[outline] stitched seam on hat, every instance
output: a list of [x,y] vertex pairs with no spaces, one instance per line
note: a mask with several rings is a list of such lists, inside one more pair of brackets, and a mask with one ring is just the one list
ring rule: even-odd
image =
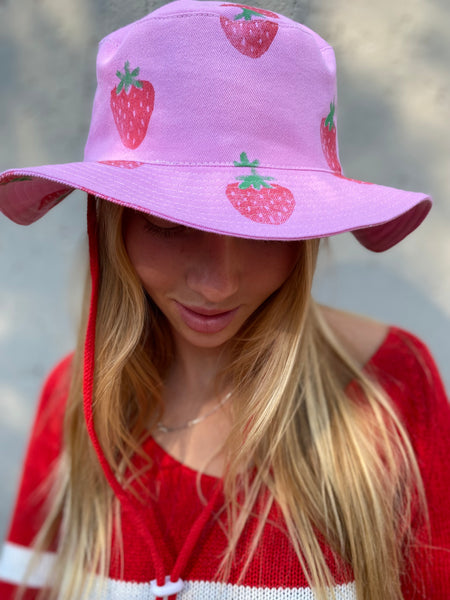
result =
[[[184,162],[176,161],[172,162],[166,161],[159,161],[138,161],[143,163],[142,166],[182,167],[190,168],[194,167],[203,168],[230,168],[235,169],[234,165],[230,163],[204,162],[200,163],[190,162]],[[335,175],[337,173],[331,170],[311,167],[301,167],[290,165],[274,165],[270,163],[260,163],[257,169],[265,169],[284,170],[308,172],[318,172],[327,173]],[[82,162],[79,164],[103,164],[101,159],[97,161],[91,160]]]
[[[225,163],[182,163],[178,162],[168,163],[157,162],[143,162],[143,166],[181,167],[200,167],[213,168],[217,167],[222,168],[235,168],[233,165]],[[282,170],[305,172],[315,172],[336,175],[336,172],[330,170],[307,167],[279,166],[274,166],[270,164],[259,165],[258,169],[270,169],[284,171]],[[44,173],[33,172],[33,170],[40,167],[31,167],[20,169],[10,169],[1,174],[4,176],[12,174],[23,175],[31,174],[33,177],[46,179],[50,176],[53,181],[57,181],[72,188],[72,184],[68,184],[56,178],[52,175],[48,175]],[[69,163],[61,165],[46,165],[49,166],[60,166],[64,167],[72,165],[96,165],[109,166],[104,164],[100,161],[81,161],[77,163]]]

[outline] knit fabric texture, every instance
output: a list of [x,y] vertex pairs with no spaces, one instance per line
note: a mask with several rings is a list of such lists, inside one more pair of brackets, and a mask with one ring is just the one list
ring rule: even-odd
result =
[[[414,571],[403,576],[404,597],[446,600],[450,586],[450,512],[447,498],[450,479],[449,443],[450,437],[450,407],[437,368],[426,346],[414,336],[403,330],[391,326],[383,343],[365,366],[365,371],[376,375],[392,399],[409,433],[420,466],[428,501],[431,525],[431,550],[420,550]],[[224,530],[225,516],[220,511],[222,497],[220,493],[218,507],[202,530],[183,571],[184,588],[177,594],[177,600],[267,600],[314,599],[314,595],[291,545],[278,506],[273,507],[254,557],[243,579],[239,578],[258,519],[251,517],[238,544],[236,559],[227,582],[217,581],[217,572],[227,541]],[[0,599],[12,600],[30,559],[32,541],[42,523],[45,501],[42,484],[58,457],[61,449],[62,426],[71,362],[70,355],[57,365],[44,385],[32,431],[13,517],[0,560]],[[145,482],[160,531],[152,532],[168,575],[194,523],[205,507],[198,494],[199,475],[167,453],[150,437],[143,446],[153,460],[153,467],[145,474]],[[124,550],[124,562],[113,552],[109,576],[101,596],[106,600],[142,600],[153,597],[150,584],[156,573],[144,538],[128,513],[130,507],[122,509],[122,531]],[[351,568],[335,560],[329,548],[323,545],[323,551],[335,578],[336,600],[347,600],[356,598]],[[34,599],[52,567],[57,548],[44,554],[31,574],[25,600]],[[220,480],[203,474],[200,479],[201,490],[207,502],[217,488]],[[85,598],[90,600],[102,583],[97,580],[93,590]]]

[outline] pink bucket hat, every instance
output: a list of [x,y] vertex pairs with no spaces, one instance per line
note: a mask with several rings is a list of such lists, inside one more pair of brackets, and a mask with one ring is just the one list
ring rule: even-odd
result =
[[384,251],[400,241],[420,224],[432,205],[427,195],[345,178],[338,158],[336,65],[334,51],[321,37],[308,28],[274,12],[240,4],[210,1],[178,0],[107,36],[100,42],[97,63],[98,86],[94,101],[92,119],[83,161],[9,170],[0,175],[0,211],[20,225],[33,223],[75,189],[182,224],[217,233],[250,238],[288,240],[322,237],[349,231],[369,250]]

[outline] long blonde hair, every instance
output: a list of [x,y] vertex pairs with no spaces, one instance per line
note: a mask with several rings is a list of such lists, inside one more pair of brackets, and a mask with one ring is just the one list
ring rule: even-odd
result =
[[[229,521],[229,546],[217,577],[226,578],[240,536],[257,502],[264,498],[259,525],[242,572],[248,567],[272,503],[276,502],[281,509],[290,539],[311,586],[320,600],[332,597],[334,580],[319,543],[322,537],[338,559],[352,568],[358,600],[400,600],[402,578],[414,540],[411,515],[416,508],[426,514],[419,470],[406,432],[383,390],[347,355],[311,298],[311,287],[320,241],[301,241],[301,255],[291,276],[252,316],[232,342],[231,361],[223,375],[233,384],[233,426],[225,447],[227,459],[224,488]],[[95,387],[93,402],[96,429],[103,451],[118,477],[128,469],[139,482],[132,457],[142,453],[142,440],[163,415],[161,396],[165,373],[174,355],[167,321],[145,294],[128,258],[122,237],[122,207],[98,200],[100,282],[97,321]],[[73,362],[64,427],[64,451],[54,476],[47,517],[35,544],[38,553],[50,547],[58,533],[58,555],[46,599],[80,599],[92,583],[94,573],[108,574],[113,526],[120,528],[117,503],[99,464],[87,434],[82,407],[82,360],[90,291],[88,281],[79,339]],[[139,495],[139,486],[132,485],[132,492]]]

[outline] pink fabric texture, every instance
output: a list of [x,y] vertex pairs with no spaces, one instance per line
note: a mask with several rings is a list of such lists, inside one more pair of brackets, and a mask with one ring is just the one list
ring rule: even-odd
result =
[[27,225],[42,216],[76,187],[114,202],[204,230],[243,237],[282,240],[321,237],[358,229],[357,239],[370,250],[381,251],[393,246],[422,222],[432,205],[428,195],[352,180],[343,175],[338,156],[336,67],[333,49],[313,30],[271,11],[231,3],[190,0],[178,0],[107,36],[100,44],[97,61],[98,86],[93,107],[91,126],[82,162],[8,170],[0,176],[0,211],[16,222]]

